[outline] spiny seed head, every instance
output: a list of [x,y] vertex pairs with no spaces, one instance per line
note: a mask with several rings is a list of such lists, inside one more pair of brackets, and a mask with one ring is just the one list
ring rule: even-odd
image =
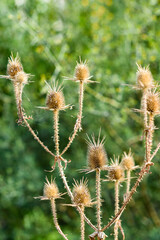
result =
[[90,73],[87,65],[85,61],[84,64],[81,60],[79,64],[77,61],[77,64],[75,68],[75,77],[76,81],[85,81],[89,79],[90,75]]
[[87,181],[85,180],[84,182],[83,178],[80,182],[81,183],[79,183],[75,181],[74,187],[73,190],[74,201],[77,205],[81,205],[86,206],[86,207],[91,205],[92,203],[91,204],[91,199],[89,191],[87,185]]
[[7,68],[7,74],[13,78],[14,78],[17,73],[23,70],[22,63],[21,65],[20,59],[18,55],[17,53],[17,55],[14,59],[13,55],[11,55],[8,61]]
[[47,96],[46,103],[47,107],[50,109],[57,110],[61,110],[65,108],[65,101],[61,86],[55,85],[55,82],[54,85],[53,89],[48,85],[50,89]]
[[132,153],[131,154],[131,149],[128,154],[125,152],[124,153],[122,158],[121,165],[125,170],[132,170],[133,169],[135,165]]
[[160,107],[160,102],[159,93],[153,92],[151,92],[147,94],[147,111],[150,113],[154,114],[154,115],[159,113]]
[[47,181],[44,186],[44,198],[49,199],[55,199],[60,197],[60,196],[58,188],[56,184],[52,179],[50,183],[46,177],[46,181]]
[[154,84],[153,83],[153,78],[151,73],[148,67],[146,69],[145,67],[143,68],[139,65],[138,64],[137,79],[137,84],[139,88],[144,89],[152,88]]
[[119,159],[117,159],[113,162],[112,160],[112,163],[108,170],[108,176],[109,180],[114,181],[123,181],[124,179],[124,170],[120,164],[119,163]]
[[100,140],[100,136],[98,139],[96,144],[96,142],[94,136],[93,136],[91,140],[88,136],[88,142],[87,140],[88,146],[88,164],[91,170],[97,169],[98,168],[102,168],[105,164],[106,166],[107,161],[107,157],[106,152],[104,148],[104,137],[101,142]]
[[21,84],[22,83],[23,84],[27,84],[28,80],[28,74],[24,73],[26,72],[21,71],[17,72],[17,74],[15,76],[14,81]]

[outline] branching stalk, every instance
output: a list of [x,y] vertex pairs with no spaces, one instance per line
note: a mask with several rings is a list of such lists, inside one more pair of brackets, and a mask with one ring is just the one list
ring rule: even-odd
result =
[[[61,165],[61,161],[62,160],[58,159],[58,164],[60,175],[63,181],[65,187],[69,196],[70,196],[72,202],[74,205],[74,198],[69,186],[67,182],[66,176],[65,176],[62,164]],[[84,213],[84,218],[86,222],[90,227],[96,231],[97,231],[97,229],[85,215]],[[81,208],[78,206],[76,206],[77,209],[80,214],[81,212]]]
[[85,240],[85,227],[84,214],[84,205],[82,205],[81,208],[80,219],[81,217],[81,240]]
[[80,83],[79,98],[79,114],[78,112],[76,123],[75,122],[74,130],[72,135],[69,139],[69,141],[67,145],[64,149],[60,155],[61,156],[66,152],[72,143],[79,129],[81,129],[82,114],[83,106],[84,90],[84,84],[81,80]]
[[59,156],[59,110],[55,110],[54,113],[54,138],[55,144],[56,156]]
[[101,184],[100,175],[101,171],[98,167],[96,170],[96,187],[97,203],[97,224],[98,232],[100,232],[101,228]]
[[[115,216],[118,212],[119,208],[119,181],[116,181],[115,184]],[[114,239],[117,240],[118,240],[118,231],[119,225],[118,220],[119,222],[119,217],[118,217],[115,222],[114,231]]]
[[68,240],[68,239],[61,229],[58,223],[56,209],[55,199],[52,199],[51,202],[51,206],[53,217],[53,221],[57,230],[62,237],[67,240]]
[[130,190],[131,176],[131,170],[127,170],[127,185],[126,192],[126,196],[128,196]]

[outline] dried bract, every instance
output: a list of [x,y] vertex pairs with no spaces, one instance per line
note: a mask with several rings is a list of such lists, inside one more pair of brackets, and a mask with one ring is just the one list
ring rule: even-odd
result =
[[151,73],[148,67],[144,68],[146,67],[142,68],[139,64],[138,66],[137,77],[137,87],[140,89],[148,89],[154,87],[152,74]]
[[157,115],[155,114],[159,114],[160,106],[160,104],[159,93],[153,92],[151,92],[147,94],[147,111],[152,114]]
[[7,70],[7,74],[12,78],[14,78],[17,73],[23,70],[22,63],[21,65],[20,59],[18,55],[17,53],[17,55],[14,59],[13,55],[11,55],[8,61]]
[[132,153],[130,152],[132,151],[129,151],[128,155],[125,151],[122,158],[121,165],[125,170],[132,170],[133,169],[135,165]]
[[73,191],[74,201],[76,205],[82,205],[86,207],[88,207],[92,205],[91,198],[87,185],[87,181],[82,179],[79,184],[76,180],[74,186]]
[[104,148],[104,137],[101,142],[99,137],[97,143],[96,142],[94,137],[93,136],[91,140],[88,136],[88,142],[87,140],[88,146],[88,163],[89,167],[91,170],[99,168],[101,168],[107,164],[107,156],[106,152]]
[[119,165],[119,160],[117,159],[113,162],[112,160],[112,163],[110,167],[108,169],[108,179],[112,181],[123,181],[124,179],[124,170],[120,164]]

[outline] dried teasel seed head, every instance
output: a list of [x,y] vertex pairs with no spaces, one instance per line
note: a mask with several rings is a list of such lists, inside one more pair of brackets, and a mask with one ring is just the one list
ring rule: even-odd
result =
[[128,155],[125,151],[122,158],[121,165],[125,170],[132,170],[134,168],[135,164],[132,153],[130,152],[132,151],[129,151]]
[[17,72],[17,74],[15,76],[14,81],[21,84],[27,84],[28,80],[28,74],[24,73],[26,72],[21,71]]
[[75,181],[74,188],[73,187],[73,192],[74,200],[75,204],[80,205],[87,206],[85,207],[89,206],[87,207],[91,206],[92,202],[91,203],[91,198],[87,185],[87,181],[85,180],[84,182],[83,178],[80,182],[81,183],[79,183]]
[[75,68],[75,80],[78,81],[87,81],[90,77],[90,73],[87,65],[85,61],[84,64],[81,60],[79,64],[78,62]]
[[47,96],[46,103],[47,107],[50,109],[57,110],[61,110],[65,108],[65,101],[64,96],[62,91],[61,86],[55,85],[54,86],[53,90],[49,85],[50,89],[50,90]]
[[153,92],[151,92],[147,94],[147,111],[152,114],[157,115],[155,114],[159,114],[160,106],[160,102],[159,93]]
[[108,176],[109,180],[114,181],[123,181],[124,179],[124,170],[120,164],[119,163],[119,159],[115,159],[115,161],[112,161],[112,163],[110,167],[108,169]]
[[98,139],[96,144],[96,142],[94,136],[93,136],[91,140],[88,136],[88,142],[87,140],[88,146],[88,164],[90,169],[93,170],[99,168],[101,168],[107,164],[107,156],[106,152],[104,148],[104,137],[101,142],[100,140],[100,136]]
[[59,191],[57,186],[55,182],[56,181],[51,180],[51,182],[49,182],[49,181],[46,177],[46,182],[44,186],[44,191],[43,189],[44,193],[44,198],[49,199],[55,199],[60,197]]
[[136,65],[138,66],[137,77],[137,84],[140,89],[148,89],[153,87],[154,86],[153,82],[153,78],[151,73],[148,67],[144,68],[146,67],[142,68],[140,65]]
[[17,56],[14,58],[12,54],[8,61],[7,68],[7,73],[10,77],[14,78],[17,73],[23,70],[22,63],[21,65],[20,59],[18,55],[17,53]]

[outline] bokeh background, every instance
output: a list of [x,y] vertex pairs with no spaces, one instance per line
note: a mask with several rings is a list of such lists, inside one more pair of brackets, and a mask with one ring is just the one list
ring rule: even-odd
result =
[[[65,171],[71,186],[74,178],[78,180],[84,175],[76,170],[83,169],[86,165],[87,146],[85,141],[86,133],[98,135],[99,128],[106,137],[105,147],[109,158],[121,156],[123,152],[132,149],[136,163],[141,165],[143,161],[144,151],[142,138],[143,134],[143,123],[140,115],[132,111],[133,108],[140,108],[141,93],[134,90],[123,84],[135,84],[136,78],[136,62],[145,66],[149,65],[155,80],[160,81],[160,0],[125,0],[121,1],[113,0],[56,0],[0,0],[0,74],[5,74],[8,58],[12,52],[20,55],[25,71],[32,74],[31,83],[24,88],[23,104],[28,115],[32,115],[34,119],[31,124],[39,136],[50,149],[54,149],[52,122],[52,114],[36,108],[44,105],[47,91],[45,80],[51,83],[55,80],[63,83],[66,102],[74,105],[73,110],[68,110],[60,114],[60,127],[61,149],[66,145],[69,136],[73,130],[78,107],[78,85],[70,81],[63,81],[63,76],[73,76],[75,64],[81,55],[82,60],[87,59],[92,77],[98,84],[88,84],[85,89],[83,131],[77,137],[69,151],[65,154],[65,158],[72,160]],[[45,176],[54,176],[61,192],[66,192],[58,173],[57,167],[53,174],[44,172],[44,169],[50,169],[53,164],[53,159],[35,141],[25,127],[17,126],[16,119],[17,119],[15,102],[11,81],[0,79],[0,240],[61,240],[53,225],[49,202],[36,200],[32,197],[42,195]],[[122,217],[122,223],[127,240],[160,240],[160,178],[159,153],[155,158],[155,163],[150,176],[146,177]],[[63,230],[72,240],[79,239],[79,216],[74,208],[63,206],[63,202],[70,203],[69,198],[65,198],[57,201],[58,215]],[[107,223],[114,210],[114,192],[113,183],[106,183],[102,183],[103,204],[103,222]],[[87,176],[92,197],[95,197],[94,173]],[[95,224],[95,208],[87,210],[87,214]],[[107,231],[108,239],[113,239],[113,226]],[[160,139],[159,129],[155,135],[154,148]],[[160,126],[160,120],[156,118],[156,127]],[[91,229],[87,227],[87,234],[92,233]],[[126,187],[124,182],[121,191]]]

